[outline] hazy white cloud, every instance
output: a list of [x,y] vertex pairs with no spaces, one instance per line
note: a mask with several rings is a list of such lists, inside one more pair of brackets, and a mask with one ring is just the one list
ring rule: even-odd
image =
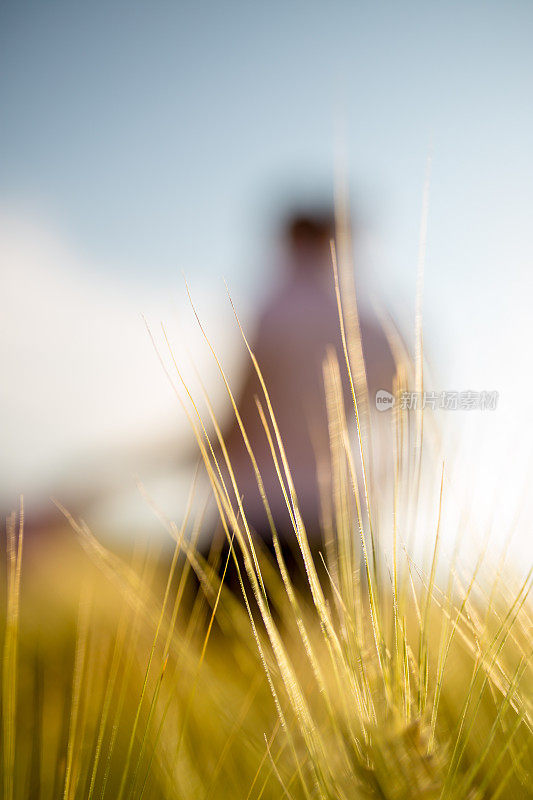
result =
[[9,502],[21,491],[37,496],[54,489],[54,481],[74,463],[91,454],[104,453],[139,440],[157,436],[172,419],[175,404],[147,334],[141,314],[171,317],[172,311],[168,298],[108,276],[100,269],[93,269],[49,230],[4,212],[0,216],[0,295],[2,299],[0,352],[2,425],[0,434],[3,466],[2,502]]
[[[158,359],[143,320],[145,315],[164,355],[164,344],[159,325],[163,320],[186,382],[195,385],[197,367],[218,409],[224,409],[217,372],[189,306],[182,275],[177,269],[176,294],[150,287],[149,276],[141,283],[94,265],[66,244],[63,237],[45,227],[4,210],[0,214],[0,296],[2,300],[0,352],[1,384],[0,388],[2,473],[0,503],[4,509],[12,507],[22,491],[30,508],[46,503],[50,494],[56,494],[66,501],[113,486],[118,499],[109,507],[110,495],[103,502],[111,522],[132,520],[132,503],[117,490],[135,493],[135,473],[144,479],[157,472],[166,498],[174,497],[167,510],[178,512],[189,470],[185,469],[172,490],[171,473],[179,471],[182,447],[190,449],[190,428]],[[226,302],[223,283],[216,287],[198,286],[192,274],[192,288],[204,321],[231,376],[235,377],[242,348],[234,348],[239,335]],[[139,514],[138,497],[133,506]]]

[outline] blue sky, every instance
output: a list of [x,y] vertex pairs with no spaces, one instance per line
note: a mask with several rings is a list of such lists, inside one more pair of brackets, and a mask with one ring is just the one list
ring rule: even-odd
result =
[[183,269],[239,277],[244,267],[254,270],[254,244],[263,224],[262,210],[286,192],[329,185],[332,173],[336,116],[344,116],[352,188],[363,212],[384,247],[388,269],[401,273],[416,251],[420,198],[428,142],[433,140],[432,251],[453,275],[476,269],[482,261],[485,276],[495,268],[491,255],[501,239],[520,253],[533,192],[531,80],[533,7],[528,3],[379,2],[206,3],[3,3],[1,12],[0,99],[3,110],[0,143],[2,155],[1,196],[3,202],[47,218],[105,269],[117,270],[156,282],[170,282]]

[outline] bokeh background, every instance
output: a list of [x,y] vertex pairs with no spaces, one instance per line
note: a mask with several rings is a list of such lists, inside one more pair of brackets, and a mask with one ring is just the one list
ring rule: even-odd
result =
[[225,279],[246,324],[253,328],[254,312],[276,277],[276,225],[285,207],[332,197],[335,170],[341,165],[351,190],[359,278],[391,311],[408,340],[412,340],[422,196],[428,153],[432,161],[424,296],[425,342],[434,389],[499,391],[496,412],[440,412],[439,420],[454,463],[456,501],[467,495],[479,520],[497,513],[491,536],[500,544],[515,519],[517,563],[527,562],[533,552],[529,532],[533,394],[531,364],[532,304],[533,110],[531,103],[533,8],[530,2],[325,2],[25,3],[3,1],[0,6],[0,289],[1,511],[12,509],[23,491],[29,516],[57,515],[50,494],[74,508],[81,505],[90,522],[118,538],[156,522],[135,484],[139,477],[168,515],[181,514],[190,470],[179,458],[190,447],[187,424],[154,352],[142,315],[154,331],[164,320],[186,377],[194,381],[194,363],[212,392],[221,415],[225,408],[212,360],[202,343],[187,300],[184,277],[233,380],[238,384],[243,352],[226,296]]

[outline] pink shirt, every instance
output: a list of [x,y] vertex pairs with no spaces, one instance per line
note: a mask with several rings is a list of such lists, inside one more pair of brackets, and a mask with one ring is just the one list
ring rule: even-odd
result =
[[[317,536],[320,516],[320,501],[317,474],[317,459],[321,466],[327,487],[329,468],[329,441],[323,373],[323,362],[328,348],[333,347],[337,352],[344,389],[345,403],[348,419],[352,419],[352,402],[342,348],[339,320],[331,270],[293,270],[288,281],[277,290],[267,303],[260,317],[253,348],[268,389],[295,486],[300,508],[310,536]],[[257,394],[268,419],[268,412],[257,376],[250,375],[243,392],[240,407],[242,418],[264,482],[266,492],[280,536],[286,536],[290,523],[269,445],[254,400]],[[268,535],[268,524],[251,464],[239,433],[229,439],[228,447],[248,520],[261,534]],[[374,385],[376,372],[382,373],[384,359],[391,363],[390,351],[380,328],[363,320],[361,327],[370,388],[389,388]]]

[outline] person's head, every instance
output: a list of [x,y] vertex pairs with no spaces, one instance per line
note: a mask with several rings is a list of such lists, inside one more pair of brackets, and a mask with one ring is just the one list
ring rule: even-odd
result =
[[316,213],[297,212],[288,216],[285,225],[285,238],[292,265],[299,270],[314,270],[327,268],[331,265],[330,248],[330,241],[335,235],[335,224],[333,212],[325,211]]

